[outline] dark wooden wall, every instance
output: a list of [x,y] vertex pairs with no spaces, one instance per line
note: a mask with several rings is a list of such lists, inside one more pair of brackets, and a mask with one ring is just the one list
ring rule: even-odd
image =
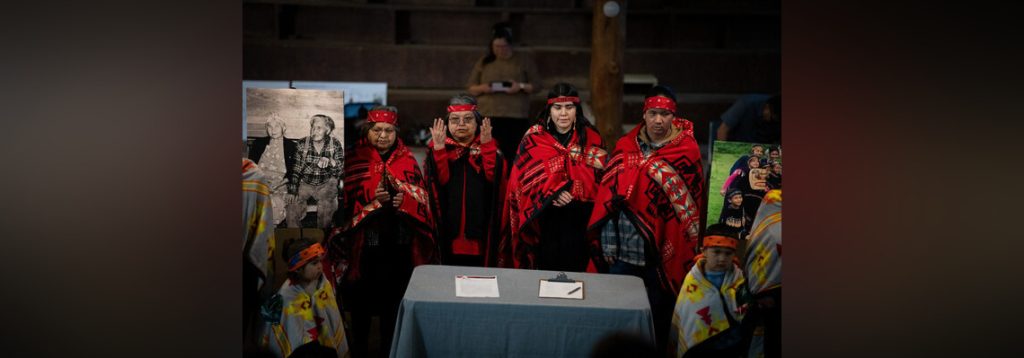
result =
[[[244,17],[243,78],[249,80],[378,81],[389,83],[388,102],[401,110],[404,134],[430,121],[443,107],[448,97],[463,91],[472,64],[486,52],[491,26],[501,20],[511,23],[517,42],[516,49],[533,55],[545,87],[562,80],[575,84],[588,99],[592,10],[592,1],[582,0],[378,0],[350,1],[328,0],[247,0],[243,2]],[[682,116],[695,121],[698,141],[707,139],[707,126],[740,94],[754,92],[774,93],[781,90],[780,4],[778,0],[629,0],[626,22],[625,74],[649,74],[679,91]],[[643,97],[627,91],[624,106],[624,123],[637,123]],[[542,108],[544,93],[536,93],[532,102],[533,112]]]

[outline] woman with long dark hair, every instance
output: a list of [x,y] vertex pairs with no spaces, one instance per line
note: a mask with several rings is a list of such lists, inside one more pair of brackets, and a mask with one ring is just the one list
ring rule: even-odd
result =
[[506,202],[509,228],[505,242],[510,248],[514,266],[518,268],[581,272],[586,270],[592,253],[585,237],[587,222],[592,210],[598,182],[603,172],[607,155],[601,136],[590,122],[583,116],[578,91],[571,84],[559,83],[550,90],[546,107],[537,115],[537,121],[523,137],[511,172]]

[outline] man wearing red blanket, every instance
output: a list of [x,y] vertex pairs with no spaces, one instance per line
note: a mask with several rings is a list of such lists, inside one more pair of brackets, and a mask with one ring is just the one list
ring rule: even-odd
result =
[[691,266],[698,247],[699,203],[704,186],[701,157],[691,122],[677,116],[675,95],[670,88],[656,85],[647,95],[643,111],[644,122],[618,140],[600,185],[588,226],[588,236],[593,246],[600,246],[604,257],[593,264],[605,271],[618,274],[630,274],[644,279],[655,320],[657,344],[663,347],[670,323],[672,308],[682,282]]

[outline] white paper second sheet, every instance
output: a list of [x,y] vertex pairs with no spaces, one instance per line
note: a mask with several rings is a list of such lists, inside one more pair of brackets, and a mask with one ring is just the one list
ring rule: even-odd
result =
[[499,293],[496,276],[473,276],[459,275],[455,277],[456,297],[499,297]]

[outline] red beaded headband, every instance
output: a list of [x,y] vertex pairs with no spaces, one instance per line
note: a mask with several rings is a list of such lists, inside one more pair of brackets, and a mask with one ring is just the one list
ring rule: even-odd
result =
[[450,113],[454,112],[471,111],[475,111],[477,107],[476,105],[468,104],[463,104],[461,105],[451,105],[447,107],[447,112]]
[[570,102],[577,103],[577,105],[580,101],[579,97],[573,96],[561,96],[553,98],[547,100],[547,104],[550,105],[559,102]]
[[368,113],[368,122],[375,122],[386,123],[396,125],[398,119],[397,117],[397,113],[389,111],[383,110],[373,110]]
[[660,96],[654,96],[646,99],[644,104],[643,111],[645,113],[650,109],[654,108],[657,109],[664,109],[668,110],[674,114],[677,108],[675,102],[669,98]]

